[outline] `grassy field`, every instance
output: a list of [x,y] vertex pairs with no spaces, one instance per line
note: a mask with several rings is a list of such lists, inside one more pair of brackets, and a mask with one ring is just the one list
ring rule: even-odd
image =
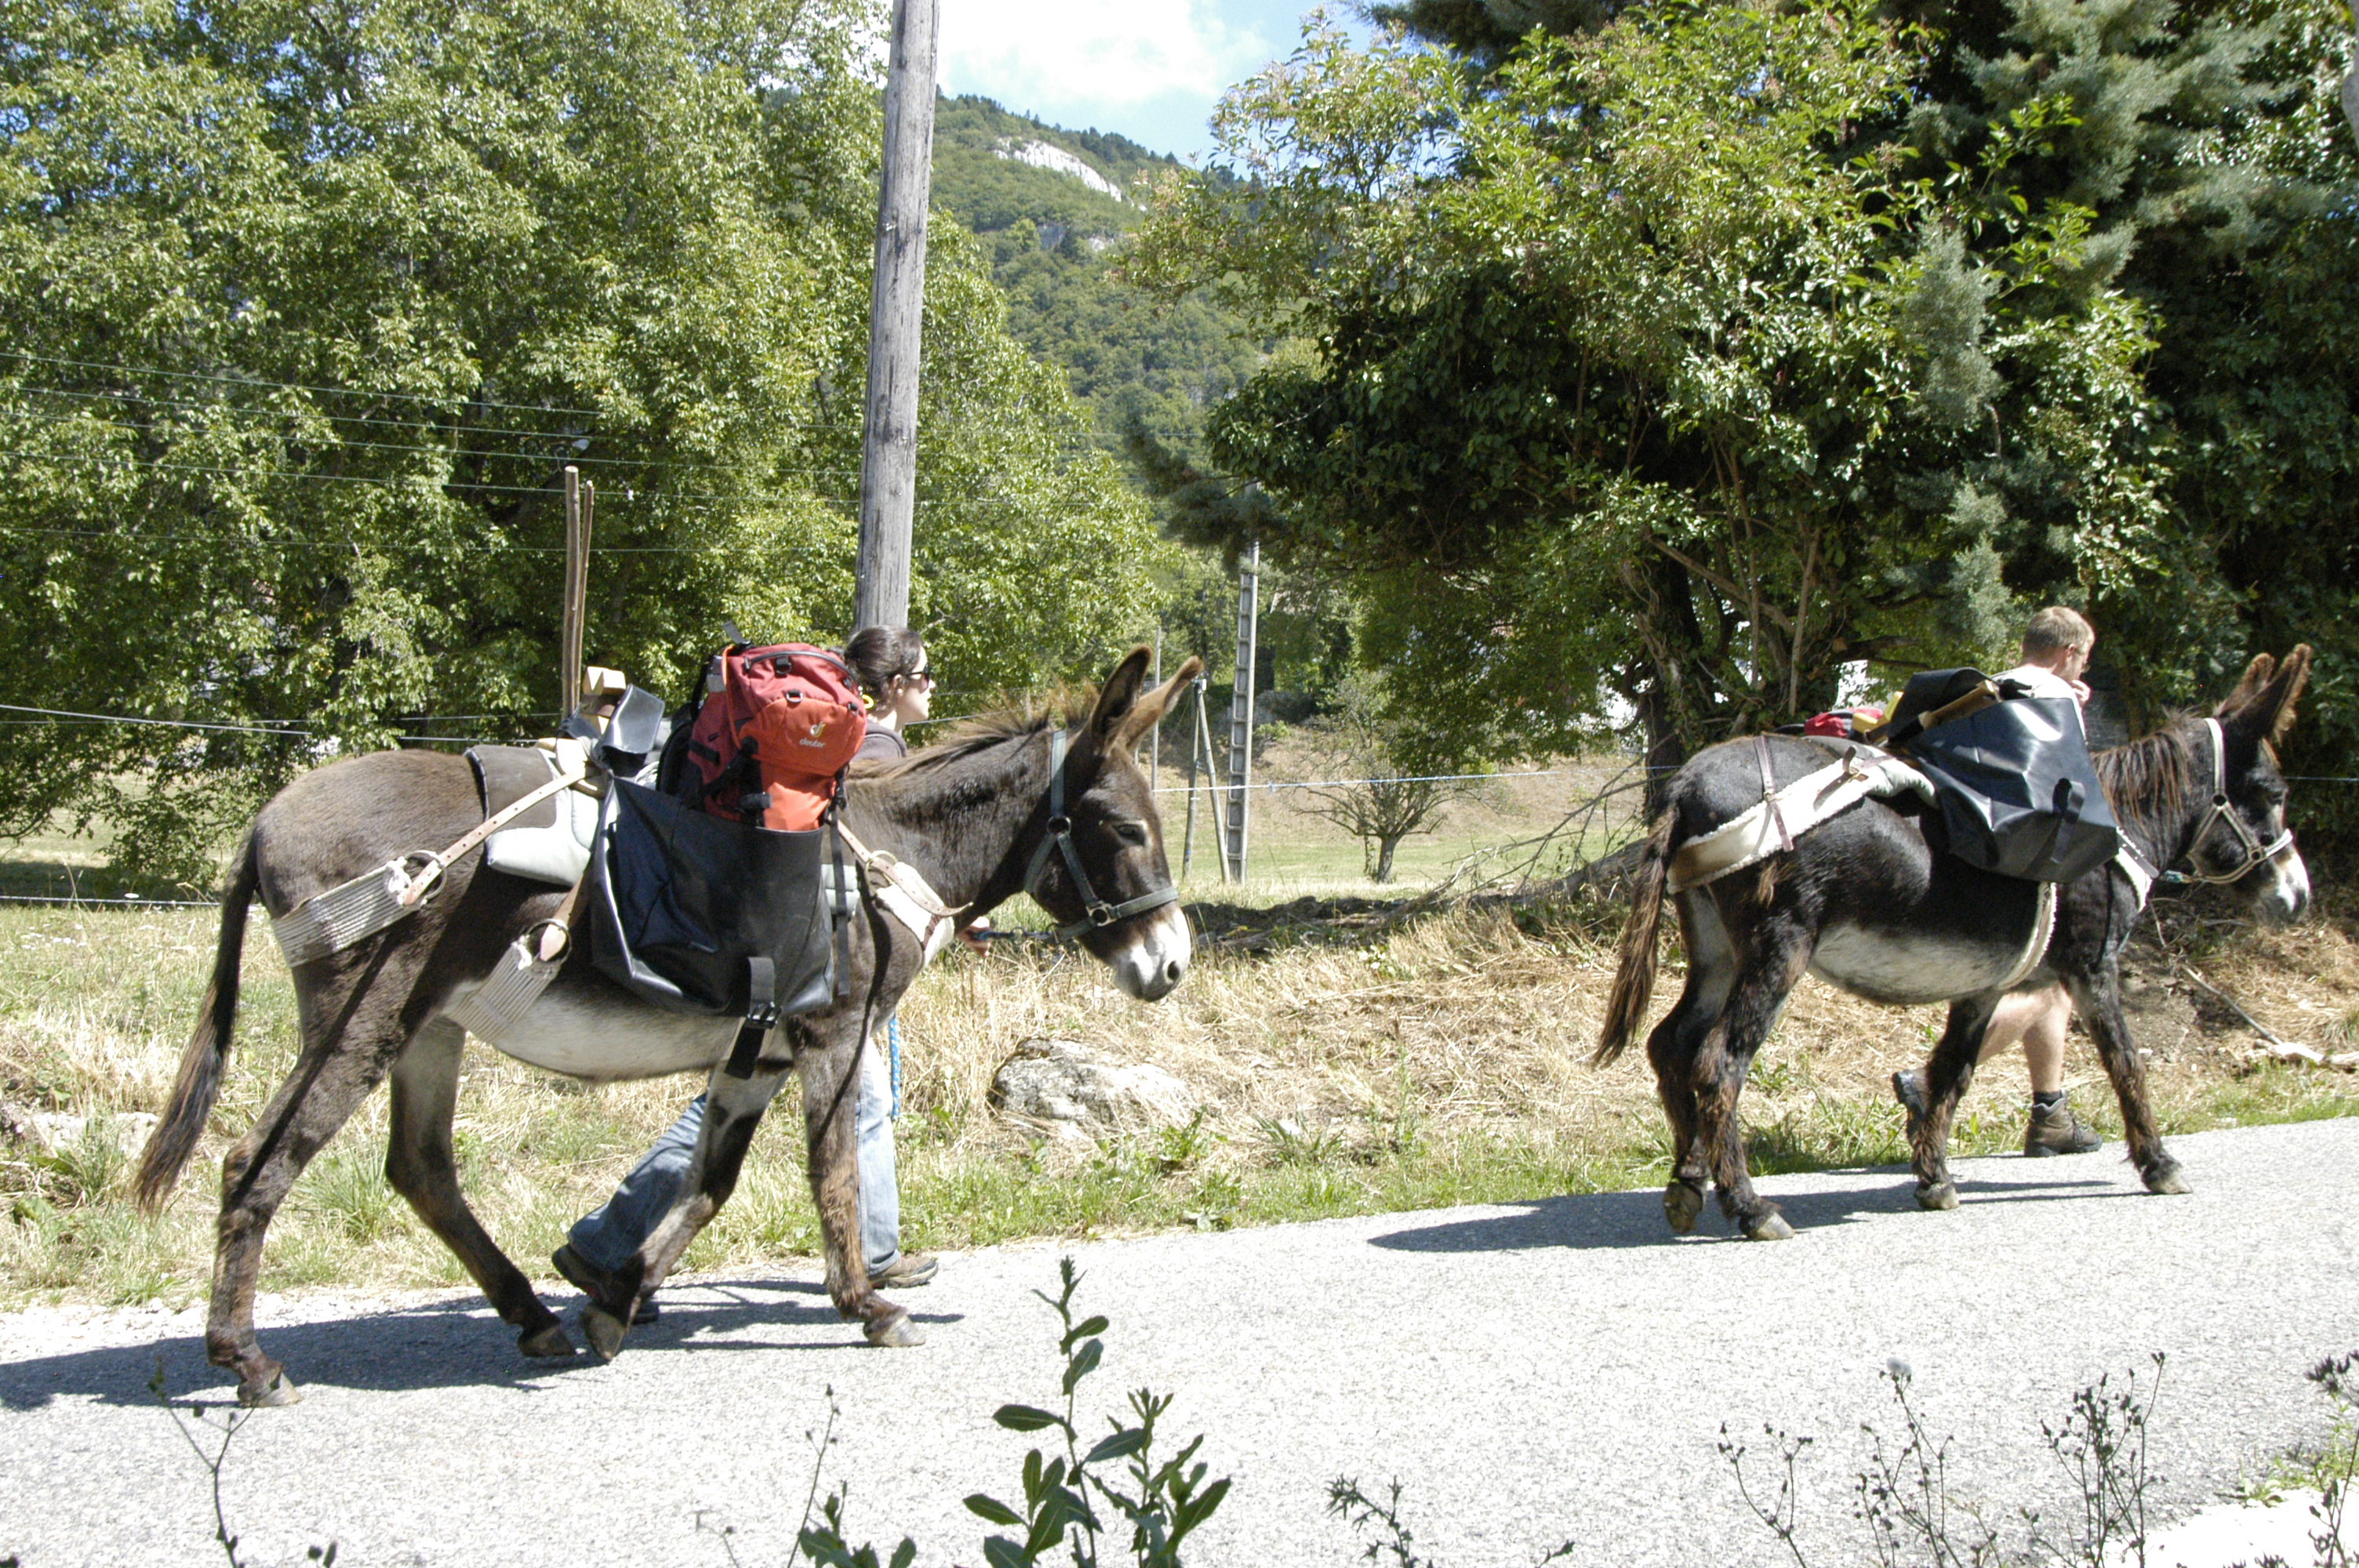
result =
[[[1187,890],[1201,943],[1190,979],[1162,1004],[1134,1003],[1081,955],[1027,942],[945,957],[905,1002],[904,1216],[911,1246],[957,1249],[1016,1238],[1208,1227],[1650,1184],[1666,1177],[1666,1137],[1643,1060],[1590,1067],[1621,910],[1525,900],[1410,902],[1438,880],[1494,881],[1524,853],[1460,869],[1472,849],[1535,838],[1571,813],[1584,779],[1562,776],[1498,783],[1405,863],[1402,885],[1382,890],[1360,879],[1357,845],[1277,804],[1258,815],[1254,881],[1223,889],[1208,849]],[[159,1107],[201,993],[215,929],[210,911],[0,905],[0,1111],[88,1117],[83,1135],[61,1147],[0,1133],[0,1301],[184,1302],[201,1294],[210,1269],[216,1159],[273,1090],[293,1057],[292,991],[266,934],[249,937],[238,1044],[210,1136],[166,1215],[151,1222],[125,1200],[126,1119]],[[2359,912],[2345,906],[2285,932],[2256,933],[2190,900],[2166,906],[2159,935],[2136,949],[2129,994],[2166,1131],[2359,1112],[2359,1077],[2268,1063],[2244,1021],[2178,976],[2192,968],[2284,1037],[2347,1051],[2359,1026]],[[599,1087],[556,1080],[472,1044],[457,1125],[463,1183],[489,1229],[535,1274],[574,1217],[598,1202],[694,1089],[686,1079]],[[1756,1173],[1896,1162],[1904,1157],[1887,1075],[1920,1059],[1940,1022],[1938,1011],[1876,1008],[1805,981],[1759,1063],[1744,1104]],[[313,1164],[272,1229],[266,1287],[458,1285],[464,1276],[382,1179],[386,1100],[378,1095]],[[1044,1142],[997,1119],[984,1103],[991,1077],[1021,1040],[1071,1038],[1118,1060],[1158,1063],[1191,1085],[1205,1108],[1196,1125],[1102,1145]],[[789,1121],[763,1133],[734,1199],[688,1255],[690,1270],[813,1252],[818,1238]],[[1958,1140],[1963,1152],[2001,1152],[2020,1138],[2024,1088],[2018,1068],[1997,1064],[1969,1097]],[[2093,1054],[2075,1043],[2076,1105],[2110,1136],[2118,1129]]]

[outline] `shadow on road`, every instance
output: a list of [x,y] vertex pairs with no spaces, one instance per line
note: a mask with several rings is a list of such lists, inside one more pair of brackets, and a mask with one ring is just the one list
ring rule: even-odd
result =
[[[1391,1250],[1436,1253],[1488,1252],[1563,1248],[1588,1249],[1690,1245],[1733,1234],[1710,1199],[1696,1238],[1676,1238],[1668,1229],[1659,1192],[1643,1191],[1571,1195],[1527,1202],[1519,1213],[1420,1226],[1371,1238],[1371,1245]],[[1917,1213],[1911,1174],[1907,1167],[1894,1166],[1859,1174],[1859,1184],[1840,1190],[1788,1194],[1775,1191],[1775,1180],[1758,1184],[1799,1230],[1872,1217]],[[1957,1182],[1962,1202],[2054,1202],[2143,1195],[2115,1178],[2093,1175],[2065,1181],[2060,1173],[2019,1179],[1967,1179]]]
[[[379,1392],[486,1386],[535,1390],[555,1378],[602,1365],[586,1352],[570,1360],[531,1360],[516,1350],[515,1335],[480,1299],[460,1298],[385,1310],[362,1310],[310,1322],[261,1325],[258,1337],[298,1383]],[[863,1346],[859,1328],[838,1316],[820,1282],[801,1280],[695,1281],[664,1292],[659,1321],[629,1331],[624,1357],[667,1351],[692,1353],[792,1349],[852,1350]],[[180,1333],[138,1346],[108,1346],[0,1365],[0,1409],[32,1411],[59,1399],[90,1399],[117,1405],[153,1405],[149,1383],[161,1358],[168,1390],[174,1400],[233,1398],[234,1379],[206,1362],[201,1335]],[[572,1325],[581,1299],[568,1292],[544,1296]],[[963,1314],[912,1312],[920,1324],[955,1323]]]

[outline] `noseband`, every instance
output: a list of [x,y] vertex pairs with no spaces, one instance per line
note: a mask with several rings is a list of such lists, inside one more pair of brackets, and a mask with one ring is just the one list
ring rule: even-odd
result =
[[[2264,846],[2237,812],[2232,808],[2226,791],[2224,730],[2216,718],[2203,720],[2213,741],[2214,791],[2210,806],[2197,827],[2184,858],[2190,868],[2181,874],[2188,881],[2217,884],[2238,881],[2260,863],[2271,860],[2293,845],[2295,837],[2289,828]],[[2233,871],[2223,873],[2204,872],[2198,865],[2194,856],[2215,824],[2225,822],[2238,841],[2244,857]]]
[[1038,883],[1052,849],[1060,850],[1087,912],[1084,919],[1057,927],[1057,936],[1066,939],[1178,901],[1180,895],[1176,885],[1169,884],[1118,904],[1108,904],[1097,895],[1073,843],[1071,820],[1065,815],[1064,770],[1068,742],[1063,729],[1053,730],[1048,825],[1043,838],[1031,858],[1022,886],[1038,903]]

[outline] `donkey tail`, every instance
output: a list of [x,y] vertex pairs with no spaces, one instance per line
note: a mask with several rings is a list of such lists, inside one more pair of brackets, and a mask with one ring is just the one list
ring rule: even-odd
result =
[[1592,1064],[1603,1066],[1616,1060],[1626,1048],[1648,1010],[1658,962],[1658,938],[1663,903],[1664,881],[1677,814],[1669,808],[1659,815],[1647,838],[1635,876],[1633,907],[1622,935],[1616,976],[1609,997],[1607,1014]]
[[195,1028],[182,1056],[168,1105],[142,1152],[134,1191],[140,1207],[153,1214],[170,1194],[207,1124],[217,1096],[230,1044],[238,998],[241,960],[249,908],[259,882],[255,835],[249,829],[225,890],[213,974]]

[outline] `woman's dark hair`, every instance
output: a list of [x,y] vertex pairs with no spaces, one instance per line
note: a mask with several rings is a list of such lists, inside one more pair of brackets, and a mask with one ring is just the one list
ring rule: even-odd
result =
[[870,626],[857,633],[845,646],[844,658],[864,691],[881,704],[888,695],[889,683],[896,677],[916,673],[925,655],[921,635],[908,627]]

